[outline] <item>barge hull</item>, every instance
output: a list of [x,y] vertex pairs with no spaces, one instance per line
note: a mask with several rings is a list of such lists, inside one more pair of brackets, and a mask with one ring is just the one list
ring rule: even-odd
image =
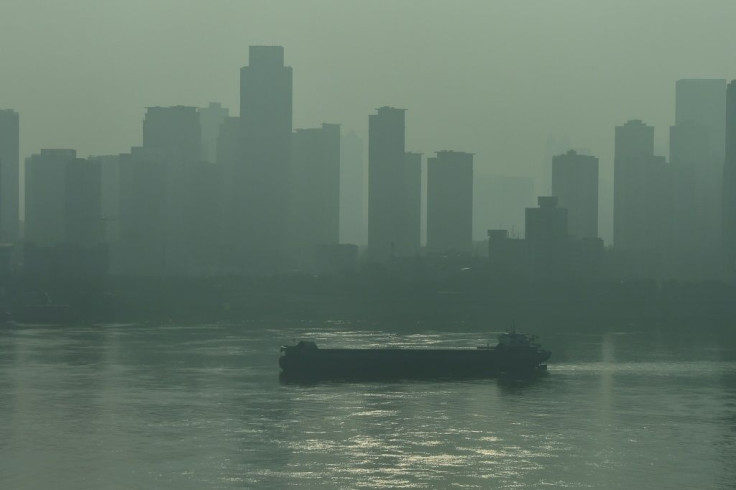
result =
[[377,379],[406,378],[485,378],[507,373],[531,373],[539,370],[545,359],[532,353],[505,353],[489,349],[317,349],[293,353],[281,357],[282,378]]

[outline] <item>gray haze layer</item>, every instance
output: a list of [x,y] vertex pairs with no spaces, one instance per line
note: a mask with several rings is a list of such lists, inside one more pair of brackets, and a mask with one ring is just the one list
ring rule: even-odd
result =
[[80,0],[61,2],[37,0],[0,0],[0,107],[12,107],[22,115],[21,160],[42,148],[77,148],[80,156],[122,153],[141,143],[141,124],[146,106],[192,105],[201,107],[218,100],[236,116],[239,104],[238,69],[248,63],[248,45],[269,44],[285,46],[286,64],[294,68],[294,128],[314,127],[331,120],[367,139],[367,115],[383,104],[407,108],[407,150],[430,153],[444,148],[475,152],[475,175],[534,176],[537,195],[548,195],[550,158],[572,147],[601,158],[600,235],[610,243],[613,127],[636,117],[655,127],[655,152],[666,156],[669,125],[674,124],[674,81],[684,78],[734,78],[734,59],[736,3],[730,0],[697,2],[676,0],[646,1],[467,1],[460,3],[429,0],[353,2],[331,1],[238,1],[202,2],[197,0],[119,1]]

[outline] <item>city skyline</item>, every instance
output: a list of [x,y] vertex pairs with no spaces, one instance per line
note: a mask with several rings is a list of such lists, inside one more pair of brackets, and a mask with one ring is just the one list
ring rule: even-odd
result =
[[[269,274],[295,267],[311,269],[319,262],[330,267],[327,253],[344,254],[344,250],[323,248],[340,244],[340,211],[341,191],[340,125],[322,123],[321,129],[293,129],[293,73],[282,46],[250,46],[248,64],[241,69],[240,111],[245,117],[229,117],[229,109],[216,102],[202,108],[181,105],[147,107],[142,125],[143,145],[125,154],[76,159],[76,150],[44,149],[26,160],[32,179],[25,181],[25,203],[31,206],[25,244],[55,246],[76,241],[62,238],[40,240],[35,237],[70,220],[86,220],[79,205],[65,207],[78,215],[64,215],[65,189],[53,181],[54,165],[47,165],[49,176],[38,170],[46,157],[76,161],[78,168],[94,168],[95,202],[99,240],[116,248],[110,272],[153,269],[179,274],[236,272],[242,274]],[[720,180],[728,187],[720,161],[734,132],[726,126],[726,79],[684,79],[676,81],[676,124],[670,127],[671,162],[655,152],[655,128],[636,118],[615,128],[614,177],[614,260],[626,256],[624,270],[649,277],[718,277],[721,225],[727,233],[729,224],[721,219]],[[428,254],[478,255],[473,240],[473,214],[489,210],[474,209],[474,154],[443,149],[424,163],[422,153],[406,151],[406,109],[382,106],[369,116],[367,182],[367,257],[382,262]],[[599,157],[579,154],[571,149],[550,159],[554,202],[545,197],[543,209],[557,207],[567,214],[569,243],[550,256],[566,264],[564,255],[599,249],[588,240],[599,240]],[[17,140],[17,112],[5,109],[4,151],[12,153]],[[695,230],[703,223],[703,240],[673,245],[673,237],[685,230]],[[529,253],[542,258],[545,241],[528,241]],[[39,204],[59,218],[38,219]],[[43,201],[46,190],[59,187],[59,198]],[[578,258],[561,269],[566,275],[578,267]],[[529,231],[529,217],[539,213],[527,207],[525,228]],[[587,266],[600,270],[599,258]],[[494,229],[494,223],[484,222],[487,230]],[[118,210],[111,195],[119,196]],[[151,200],[141,206],[141,197]]]
[[[230,5],[197,6],[194,2],[159,2],[154,9],[139,1],[102,9],[94,2],[81,1],[72,9],[31,2],[7,2],[0,37],[5,47],[0,58],[6,77],[0,107],[11,107],[22,114],[21,160],[43,148],[75,147],[81,155],[118,154],[140,144],[139,125],[147,106],[185,105],[203,107],[214,100],[238,114],[237,68],[246,62],[248,44],[280,44],[288,51],[288,63],[300,75],[294,91],[294,127],[316,127],[324,121],[339,122],[345,130],[368,135],[364,115],[384,104],[409,110],[407,146],[427,153],[447,147],[476,153],[476,173],[534,177],[537,195],[548,194],[545,143],[550,137],[569,140],[571,148],[600,157],[601,188],[600,231],[607,244],[612,242],[612,208],[606,202],[612,191],[612,127],[637,117],[658,128],[655,142],[658,154],[667,156],[667,127],[674,123],[674,81],[686,78],[734,78],[730,62],[728,12],[736,8],[731,2],[711,2],[712,10],[679,2],[651,2],[637,8],[613,2],[595,6],[580,2],[528,6],[508,3],[467,2],[463,10],[438,2],[376,3],[346,7],[338,2],[317,2],[306,13],[297,3],[270,6]],[[195,18],[204,25],[196,32],[211,34],[190,39],[166,14],[175,5],[182,25]],[[306,14],[324,35],[311,37],[300,23]],[[90,20],[71,32],[60,27],[79,16]],[[707,28],[709,35],[682,40],[678,33]],[[528,38],[510,27],[520,23],[539,35]],[[458,35],[427,36],[420,33],[447,29]],[[611,26],[612,36],[598,36],[596,25]],[[368,25],[377,26],[382,35],[370,41]],[[52,84],[44,73],[53,68],[59,82]],[[56,32],[53,45],[39,43]],[[167,29],[167,41],[156,35],[159,29]],[[449,18],[463,20],[461,24],[445,22]]]
[[732,488],[736,482],[736,65],[736,0],[526,0],[370,0],[239,0],[208,2],[197,0],[0,0],[0,480],[5,488],[543,488]]

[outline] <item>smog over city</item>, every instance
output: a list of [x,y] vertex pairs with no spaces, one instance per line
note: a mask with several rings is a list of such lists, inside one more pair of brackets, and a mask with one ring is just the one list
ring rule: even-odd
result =
[[0,481],[9,488],[509,488],[732,488],[736,483],[736,72],[736,2],[729,0],[386,1],[0,0]]

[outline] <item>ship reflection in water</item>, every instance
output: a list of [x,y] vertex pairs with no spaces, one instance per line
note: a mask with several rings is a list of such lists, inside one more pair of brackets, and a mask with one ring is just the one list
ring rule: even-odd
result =
[[535,342],[535,337],[511,331],[498,336],[498,344],[492,347],[488,345],[474,348],[336,348],[320,349],[314,341],[301,341],[291,346],[282,346],[279,364],[282,370],[280,376],[281,382],[313,382],[322,380],[343,381],[381,381],[411,379],[435,380],[488,378],[501,376],[508,379],[533,378],[546,370],[546,362],[552,354]]

